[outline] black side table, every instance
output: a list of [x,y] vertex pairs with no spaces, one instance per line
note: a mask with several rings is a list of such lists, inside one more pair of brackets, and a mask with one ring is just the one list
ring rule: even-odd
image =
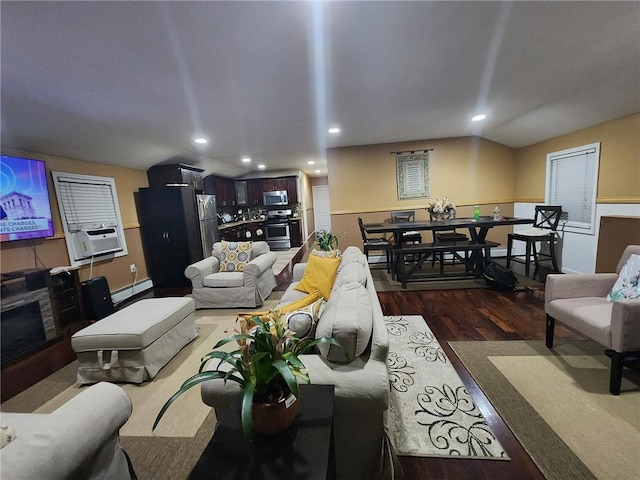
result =
[[267,479],[323,480],[335,478],[335,468],[332,425],[333,419],[334,385],[315,385],[301,384],[299,392],[299,407],[296,418],[292,426],[283,433],[273,436],[262,436],[254,434],[251,440],[244,439],[240,418],[241,396],[237,396],[225,416],[220,420],[214,435],[189,476],[189,480],[214,478],[218,480],[233,479],[269,480]]

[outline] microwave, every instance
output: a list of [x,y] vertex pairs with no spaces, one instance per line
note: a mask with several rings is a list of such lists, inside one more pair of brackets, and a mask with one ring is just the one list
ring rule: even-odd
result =
[[266,192],[263,192],[263,200],[265,206],[279,206],[288,205],[288,196],[287,191],[270,191]]

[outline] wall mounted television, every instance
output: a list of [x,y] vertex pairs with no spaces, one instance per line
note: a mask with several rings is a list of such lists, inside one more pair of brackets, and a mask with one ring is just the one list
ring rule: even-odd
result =
[[47,180],[45,161],[2,155],[0,159],[0,241],[22,240],[47,237],[52,237],[54,233]]

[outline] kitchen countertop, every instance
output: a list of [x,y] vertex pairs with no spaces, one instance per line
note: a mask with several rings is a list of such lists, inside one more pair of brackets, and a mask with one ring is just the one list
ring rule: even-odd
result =
[[248,224],[264,222],[266,220],[262,219],[259,219],[255,220],[244,220],[232,222],[223,223],[219,223],[218,225],[218,229],[221,230],[232,227],[237,226]]

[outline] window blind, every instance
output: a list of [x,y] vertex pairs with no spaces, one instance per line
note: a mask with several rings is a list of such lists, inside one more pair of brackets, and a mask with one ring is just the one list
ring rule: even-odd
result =
[[547,183],[547,203],[555,205],[561,205],[563,210],[563,216],[567,221],[566,225],[575,231],[592,232],[595,218],[595,209],[599,152],[599,146],[589,146],[548,154]]
[[109,183],[95,182],[84,179],[80,181],[69,177],[58,177],[58,184],[61,207],[64,211],[64,217],[70,232],[104,227],[114,227],[118,225],[118,216],[114,199],[114,193],[112,187]]

